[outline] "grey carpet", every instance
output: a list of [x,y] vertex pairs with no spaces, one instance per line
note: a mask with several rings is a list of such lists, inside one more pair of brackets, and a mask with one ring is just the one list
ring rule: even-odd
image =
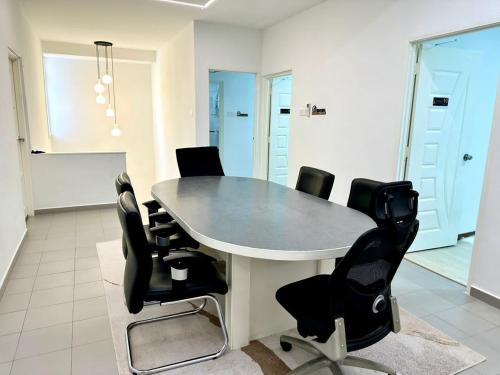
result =
[[[394,368],[402,375],[453,375],[484,361],[484,357],[450,338],[427,323],[402,310],[401,315],[403,330],[398,335],[391,334],[375,346],[351,354],[382,362]],[[131,334],[134,363],[139,367],[154,367],[167,362],[173,362],[188,358],[213,352],[222,344],[222,335],[219,328],[211,323],[208,315],[196,315],[134,328]],[[167,372],[174,375],[186,374],[235,375],[280,375],[310,359],[310,355],[297,348],[286,354],[279,348],[279,334],[260,339],[242,350],[228,351],[222,358]],[[146,308],[136,316],[129,314],[124,304],[122,286],[124,263],[119,240],[97,244],[98,251],[105,288],[111,326],[119,371],[123,375],[129,374],[124,335],[126,325],[133,321],[185,310],[191,306],[162,307],[152,306]],[[381,374],[372,371],[348,368],[343,368],[345,375]],[[331,375],[328,370],[321,370],[317,374]],[[214,306],[208,306],[208,312],[214,314]],[[289,334],[297,334],[291,330]]]

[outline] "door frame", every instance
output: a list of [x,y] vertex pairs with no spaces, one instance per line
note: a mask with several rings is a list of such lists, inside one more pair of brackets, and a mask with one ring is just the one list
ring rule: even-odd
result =
[[271,106],[272,80],[275,78],[291,75],[293,80],[293,70],[286,70],[280,72],[262,76],[261,83],[262,93],[260,101],[260,106],[262,109],[259,118],[258,131],[254,145],[254,151],[256,156],[256,160],[254,174],[257,178],[267,180],[269,172],[269,153],[270,139],[271,113]]
[[[500,26],[500,21],[493,23],[480,25],[463,29],[450,31],[445,33],[435,34],[425,36],[409,41],[408,52],[409,57],[408,61],[406,87],[403,102],[403,112],[398,156],[397,169],[396,173],[397,179],[402,180],[406,178],[406,161],[411,149],[411,134],[413,122],[413,105],[415,100],[416,90],[418,86],[418,75],[419,67],[420,47],[424,42],[442,38],[451,37],[470,32],[483,30]],[[489,159],[489,151],[488,156]]]
[[[208,70],[208,86],[210,81],[210,73],[214,71],[219,71],[236,73],[240,73],[255,74],[255,83],[254,106],[253,138],[253,177],[260,177],[255,173],[258,169],[257,166],[259,162],[258,160],[259,156],[256,153],[256,144],[258,143],[259,123],[260,106],[261,102],[260,100],[261,94],[261,76],[259,72],[251,71],[230,69],[222,68],[210,67]],[[208,107],[209,105],[208,101],[207,103]]]
[[[419,50],[419,46],[424,42],[436,39],[450,37],[470,32],[483,30],[500,26],[500,22],[495,22],[457,30],[453,30],[446,33],[442,33],[425,36],[409,41],[408,53],[409,57],[408,62],[406,86],[403,104],[403,110],[397,168],[396,175],[399,180],[405,180],[405,163],[411,149],[411,137],[413,108],[418,80],[417,73],[419,68],[418,64]],[[485,179],[491,172],[488,167],[492,156],[491,139],[491,135],[489,144],[486,162]],[[473,259],[471,260],[466,288],[467,295],[470,293],[471,285],[471,276],[470,271]],[[478,217],[481,217],[482,205],[485,192],[484,180],[481,196]],[[495,111],[498,111],[498,107],[500,102],[500,90],[497,95]],[[492,124],[491,134],[494,135],[496,124]],[[476,250],[476,243],[474,243],[472,250],[473,255]]]
[[23,168],[23,178],[24,188],[23,196],[24,204],[27,210],[26,214],[29,216],[34,216],[32,187],[31,174],[31,156],[30,152],[31,148],[31,141],[29,129],[29,119],[27,107],[25,84],[23,70],[23,61],[21,56],[12,49],[8,47],[8,56],[9,64],[12,64],[14,85],[19,89],[14,94],[16,102],[14,103],[17,111],[16,126],[16,136],[19,136],[19,126],[24,134],[24,146],[21,147],[22,160],[20,160],[20,167]]

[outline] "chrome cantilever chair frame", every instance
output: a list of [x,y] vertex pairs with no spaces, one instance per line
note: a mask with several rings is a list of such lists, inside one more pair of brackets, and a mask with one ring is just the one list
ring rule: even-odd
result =
[[[340,365],[368,369],[382,372],[391,375],[396,375],[396,371],[383,364],[363,358],[347,355],[347,348],[344,318],[337,318],[335,321],[335,331],[325,343],[320,343],[311,339],[284,335],[280,336],[280,344],[285,351],[290,351],[293,345],[318,357],[305,363],[288,373],[288,375],[304,375],[309,374],[322,368],[329,368],[334,375],[343,375]],[[397,334],[401,328],[398,303],[396,298],[391,296],[390,304],[392,319],[392,331]]]
[[[158,302],[148,303],[147,306],[154,305],[164,306],[196,301],[202,300],[201,305],[195,309],[173,314],[147,319],[133,322],[128,325],[125,331],[129,370],[134,374],[140,375],[147,374],[152,374],[177,368],[217,358],[223,355],[228,346],[228,336],[222,312],[219,303],[215,297],[209,294],[201,296],[175,301],[162,303]],[[224,344],[217,352],[210,354],[181,361],[149,369],[137,369],[133,366],[130,339],[130,332],[134,327],[147,324],[196,314],[202,311],[206,305],[208,299],[215,303],[224,339]]]

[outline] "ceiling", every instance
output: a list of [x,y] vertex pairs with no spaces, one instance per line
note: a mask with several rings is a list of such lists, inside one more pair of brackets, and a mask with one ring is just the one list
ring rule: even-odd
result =
[[207,9],[203,9],[164,2],[159,0],[18,0],[22,5],[26,15],[41,40],[61,41],[75,43],[90,44],[95,40],[111,40],[119,47],[149,49],[156,49],[162,46],[185,25],[192,20],[202,20],[261,29],[267,27],[324,1],[325,0],[216,0]]

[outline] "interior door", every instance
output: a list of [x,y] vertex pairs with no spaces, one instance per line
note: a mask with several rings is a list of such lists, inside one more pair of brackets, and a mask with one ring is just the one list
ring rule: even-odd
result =
[[26,218],[29,214],[29,209],[27,204],[28,200],[28,196],[25,172],[26,169],[28,153],[27,148],[27,140],[26,129],[24,121],[24,117],[22,99],[23,101],[21,82],[19,60],[14,60],[9,58],[9,67],[10,73],[13,110],[16,121],[16,130],[18,150],[19,173],[23,196],[23,204]]
[[456,219],[453,214],[453,203],[459,193],[456,184],[457,168],[462,157],[460,153],[460,141],[464,119],[464,110],[468,92],[470,72],[475,55],[469,51],[432,45],[423,47],[421,52],[412,125],[411,144],[408,161],[407,178],[413,182],[414,186],[419,193],[419,211],[420,229],[411,251],[456,245],[457,241]]
[[268,180],[274,182],[287,186],[288,181],[288,152],[289,134],[290,112],[292,81],[292,75],[273,78],[271,82],[271,94],[269,140]]

